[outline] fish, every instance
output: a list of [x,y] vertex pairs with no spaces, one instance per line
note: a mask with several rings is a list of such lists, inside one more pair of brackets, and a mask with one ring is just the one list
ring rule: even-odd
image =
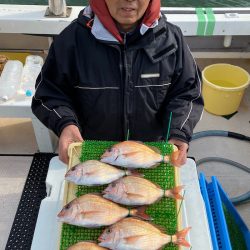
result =
[[165,234],[163,230],[158,229],[155,225],[138,219],[132,218],[125,218],[113,225],[105,229],[98,239],[100,242],[99,244],[100,246],[115,250],[156,250],[160,249],[164,246],[171,242],[177,245],[188,247],[190,247],[190,243],[186,241],[185,238],[191,227],[188,227],[177,233],[173,235],[169,235]]
[[103,193],[103,197],[113,201],[120,204],[132,206],[149,205],[155,203],[163,197],[168,197],[178,199],[183,199],[180,193],[184,186],[178,186],[172,189],[169,189],[165,191],[158,185],[146,179],[141,177],[132,176],[128,176],[120,179],[108,185],[106,189],[104,189]]
[[98,227],[111,225],[124,218],[128,216],[135,216],[146,220],[150,220],[150,216],[145,213],[146,207],[142,207],[130,209],[122,207],[115,203],[104,198],[98,194],[85,194],[73,200],[65,206],[57,216],[59,221],[73,225],[80,226],[88,228],[98,228]]
[[105,250],[108,248],[104,248],[102,247],[97,245],[96,243],[92,242],[82,241],[84,242],[78,242],[78,243],[71,246],[66,250]]
[[94,186],[108,184],[124,176],[131,175],[139,176],[143,176],[144,175],[139,173],[134,170],[119,169],[115,167],[105,163],[95,160],[88,160],[73,167],[66,173],[65,178],[65,179],[78,185]]
[[[177,147],[174,145],[174,151],[171,156],[167,155],[165,156],[161,155],[160,151],[155,148],[149,147],[142,143],[133,141],[124,141],[114,145],[110,148],[105,151],[101,156],[100,161],[106,163],[117,166],[128,168],[142,168],[146,169],[155,167],[161,164],[162,162],[167,163],[171,162],[174,166],[178,157],[179,152]],[[177,163],[176,166],[180,166]]]

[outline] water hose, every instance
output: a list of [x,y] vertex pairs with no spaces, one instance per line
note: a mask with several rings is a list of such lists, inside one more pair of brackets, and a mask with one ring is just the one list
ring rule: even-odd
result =
[[237,133],[228,131],[218,130],[207,130],[209,131],[204,131],[198,132],[193,134],[191,141],[204,137],[211,136],[217,136],[228,137],[245,141],[249,141],[250,143],[250,137]]
[[225,158],[217,157],[209,157],[201,159],[196,162],[197,166],[201,164],[202,163],[212,161],[216,162],[220,162],[228,164],[236,167],[248,173],[250,173],[250,168],[247,167],[239,163]]
[[[250,142],[250,137],[243,135],[238,133],[220,130],[210,130],[208,131],[203,131],[193,134],[191,142],[192,141],[203,137],[212,136],[217,136],[230,137],[232,138]],[[205,162],[210,162],[210,161],[226,163],[226,164],[234,166],[248,173],[250,173],[250,168],[239,163],[225,158],[217,157],[208,157],[199,160],[196,162],[197,166],[197,167],[201,164]],[[232,198],[231,197],[231,202],[236,206],[247,202],[250,200],[250,191],[247,192],[239,196]]]

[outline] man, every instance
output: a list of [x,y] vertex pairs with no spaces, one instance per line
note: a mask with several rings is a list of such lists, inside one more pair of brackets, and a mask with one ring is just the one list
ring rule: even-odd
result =
[[169,142],[176,144],[181,152],[176,164],[184,164],[187,156],[188,143],[191,138],[194,127],[200,118],[203,108],[203,101],[201,95],[201,89],[200,76],[195,62],[184,40],[179,28],[167,22],[164,15],[160,14],[160,0],[91,0],[90,5],[80,12],[79,17],[57,37],[51,47],[45,64],[37,80],[36,91],[32,104],[32,109],[34,113],[46,126],[54,131],[59,137],[59,157],[63,162],[68,163],[67,149],[70,143],[86,139],[95,140],[107,140],[122,141],[126,139],[128,134],[130,140],[151,141],[166,140],[170,114],[172,113]]

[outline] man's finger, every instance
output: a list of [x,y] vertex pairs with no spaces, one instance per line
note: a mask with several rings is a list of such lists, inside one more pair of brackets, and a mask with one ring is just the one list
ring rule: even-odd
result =
[[180,148],[177,152],[179,153],[175,153],[172,155],[172,159],[171,159],[174,166],[179,167],[184,164],[185,164],[186,158],[186,152],[181,149]]
[[69,160],[68,156],[66,155],[68,154],[63,153],[65,154],[59,154],[59,161],[60,159],[63,163],[68,164]]
[[61,148],[59,144],[59,159],[66,164],[68,164],[69,160],[67,149],[68,151],[68,149],[67,145],[63,144],[65,145],[61,145]]
[[179,157],[178,156],[177,162],[181,165],[185,164],[186,163],[186,159],[187,155],[186,156],[186,151],[180,150]]
[[78,142],[82,142],[83,140],[82,136],[81,135],[82,134],[77,135],[76,141],[77,140]]

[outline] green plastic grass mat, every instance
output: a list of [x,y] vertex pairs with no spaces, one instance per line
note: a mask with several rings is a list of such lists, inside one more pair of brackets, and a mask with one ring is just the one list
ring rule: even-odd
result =
[[[153,219],[153,223],[159,225],[165,229],[166,233],[171,235],[176,233],[177,229],[177,213],[176,204],[175,200],[168,198],[164,198],[158,202],[148,207],[147,212]],[[88,229],[67,224],[63,224],[60,249],[63,250],[76,243],[76,242],[88,240],[93,241],[97,241],[97,239],[102,232],[104,228],[98,229]],[[175,187],[175,174],[174,167],[162,164],[156,168],[145,170],[137,170],[144,173],[146,179],[148,179],[155,183],[159,184],[163,188],[169,189]],[[104,151],[116,143],[117,142],[103,141],[85,141],[82,147],[81,162],[88,160],[95,159],[99,160]],[[92,187],[82,186],[78,186],[76,196],[78,197],[83,194],[100,192],[107,186]],[[155,142],[151,143],[145,143],[145,144],[157,147],[161,150],[162,154],[170,154],[173,150],[172,145],[165,145],[162,143],[158,143]],[[178,248],[174,244],[170,243],[163,250],[177,250]]]
[[226,220],[228,230],[231,244],[232,248],[232,250],[247,250],[247,248],[244,236],[236,223],[234,218],[230,213],[224,205],[223,207],[224,213]]

